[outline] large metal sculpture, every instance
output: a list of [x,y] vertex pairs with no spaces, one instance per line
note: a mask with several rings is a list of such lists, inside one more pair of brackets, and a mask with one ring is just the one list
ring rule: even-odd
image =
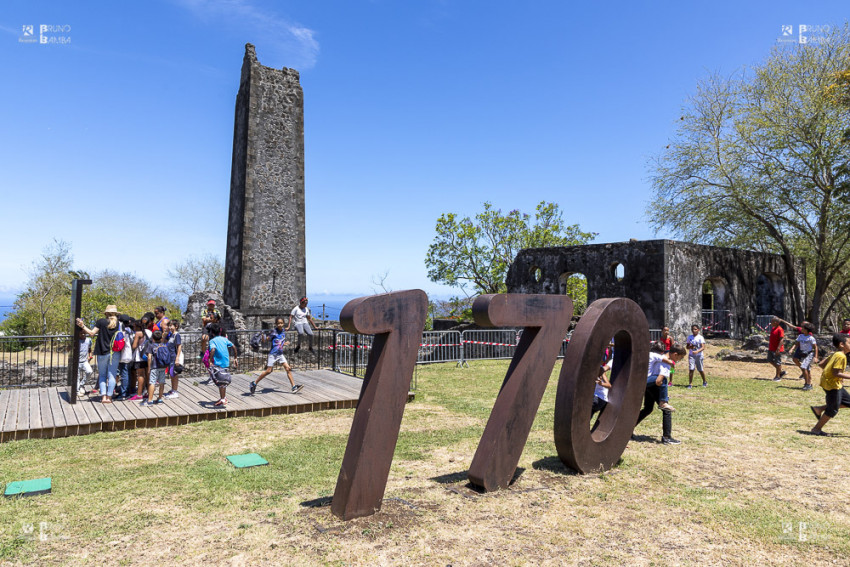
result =
[[398,436],[426,317],[428,303],[426,294],[420,290],[410,290],[355,299],[345,305],[340,315],[340,324],[348,332],[375,335],[361,392],[331,506],[332,513],[345,520],[373,514],[380,509]]
[[468,476],[472,483],[489,491],[508,486],[514,474],[557,357],[559,349],[568,330],[573,309],[572,301],[565,295],[538,295],[505,294],[479,296],[472,305],[476,324],[487,327],[524,326],[523,332],[469,469]]
[[[608,469],[618,461],[635,426],[644,389],[648,362],[649,332],[645,315],[633,301],[623,298],[599,300],[590,305],[574,332],[560,371],[555,412],[555,441],[557,452],[564,464],[582,473]],[[427,296],[420,289],[355,299],[344,306],[340,317],[342,326],[349,332],[376,334],[331,507],[332,513],[345,520],[370,515],[380,510],[415,363],[427,308]],[[507,486],[512,479],[571,318],[573,304],[567,296],[504,294],[480,296],[472,306],[476,322],[483,326],[522,326],[524,330],[468,472],[469,481],[489,491]],[[615,346],[609,403],[592,433],[589,424],[595,384],[604,350],[613,336]]]
[[[581,473],[606,470],[616,464],[625,449],[636,424],[646,385],[650,339],[647,320],[637,304],[624,298],[598,300],[589,306],[574,330],[560,372],[556,399],[554,427],[556,449],[560,458],[565,465]],[[608,404],[599,417],[599,425],[591,432],[589,426],[595,379],[598,375],[602,352],[614,337],[614,355]]]

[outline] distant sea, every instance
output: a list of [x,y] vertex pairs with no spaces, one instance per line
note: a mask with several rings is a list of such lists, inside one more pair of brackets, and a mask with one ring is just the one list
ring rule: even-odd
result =
[[[316,293],[308,295],[309,299],[309,305],[316,319],[320,319],[322,315],[322,307],[325,307],[324,311],[325,315],[328,320],[338,320],[340,312],[344,305],[349,301],[355,298],[367,295],[372,295],[370,292],[355,294],[326,294]],[[6,294],[0,293],[0,322],[2,322],[8,315],[16,298],[16,294]]]
[[16,294],[10,294],[0,293],[0,322],[6,319],[7,315],[11,310],[14,302],[16,298]]

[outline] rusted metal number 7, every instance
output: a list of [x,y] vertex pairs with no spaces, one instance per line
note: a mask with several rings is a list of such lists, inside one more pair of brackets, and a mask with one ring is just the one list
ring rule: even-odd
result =
[[331,506],[332,513],[345,520],[370,515],[380,509],[399,432],[427,312],[427,296],[422,290],[409,290],[355,299],[345,305],[340,315],[341,326],[349,333],[375,334],[358,403]]
[[488,327],[523,326],[524,330],[509,367],[468,472],[469,481],[489,491],[507,487],[512,479],[557,358],[559,349],[568,329],[573,310],[573,303],[568,296],[548,295],[501,294],[478,296],[473,305],[473,313],[477,324]]

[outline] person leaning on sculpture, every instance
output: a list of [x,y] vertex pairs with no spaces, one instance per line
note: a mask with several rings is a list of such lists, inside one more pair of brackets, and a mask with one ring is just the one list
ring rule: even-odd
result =
[[309,351],[313,352],[313,335],[312,328],[316,328],[309,307],[307,307],[308,301],[308,297],[302,297],[299,302],[299,305],[292,310],[286,330],[288,331],[293,324],[298,334],[298,340],[296,348],[294,350],[295,353],[300,352],[302,336],[308,336]]
[[99,391],[102,403],[111,403],[116,383],[117,372],[121,354],[120,352],[113,352],[113,339],[120,328],[117,307],[113,305],[108,305],[103,313],[107,316],[97,320],[93,329],[87,327],[82,319],[77,318],[76,323],[89,337],[96,337],[94,352],[97,360]]

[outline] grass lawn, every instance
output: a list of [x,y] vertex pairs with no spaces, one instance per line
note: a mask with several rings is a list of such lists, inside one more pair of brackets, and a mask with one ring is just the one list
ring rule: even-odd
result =
[[[657,411],[640,425],[619,466],[604,474],[578,476],[562,466],[555,451],[552,429],[558,362],[519,465],[521,472],[510,489],[482,495],[467,486],[466,472],[507,367],[507,361],[483,361],[462,369],[450,364],[419,367],[417,399],[407,406],[381,513],[344,523],[331,515],[329,507],[354,410],[215,421],[166,428],[105,433],[63,439],[18,441],[0,445],[0,483],[50,476],[53,480],[52,495],[0,500],[0,563],[93,565],[177,564],[407,565],[609,565],[846,564],[850,555],[850,493],[844,456],[850,449],[850,411],[845,410],[826,426],[830,438],[805,434],[815,422],[808,405],[823,403],[823,391],[801,392],[797,381],[774,382],[727,374],[719,361],[709,365],[709,388],[671,388],[675,436],[684,442],[679,446],[660,445],[661,415]],[[229,464],[225,455],[258,452],[271,464],[241,471]],[[765,365],[752,365],[752,375],[764,374]]]

